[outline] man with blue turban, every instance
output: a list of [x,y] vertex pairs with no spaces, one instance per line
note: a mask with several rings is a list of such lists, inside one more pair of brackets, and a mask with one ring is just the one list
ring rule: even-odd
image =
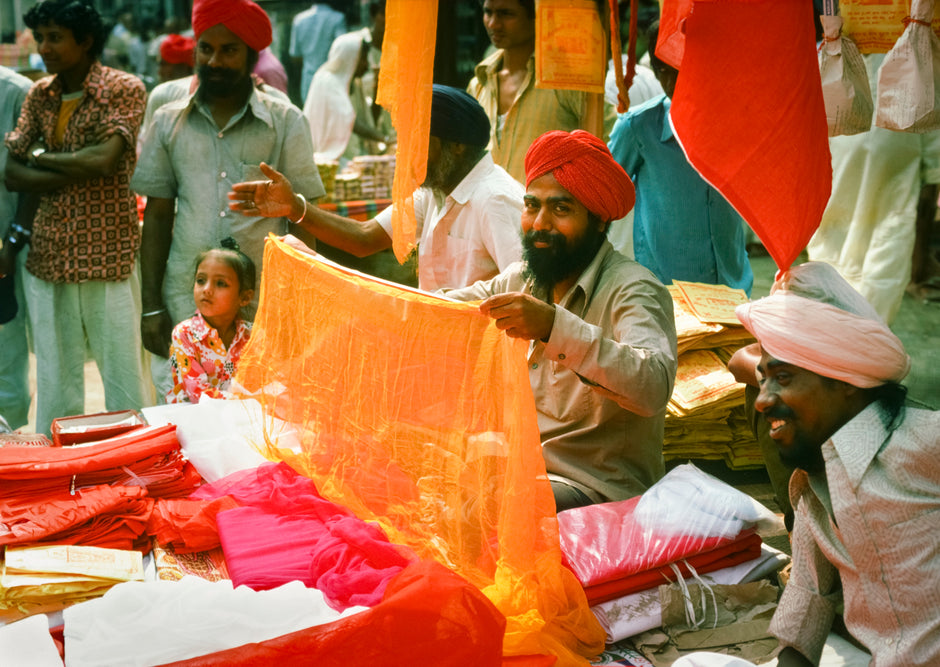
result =
[[[478,102],[463,90],[435,84],[433,90],[426,180],[413,196],[418,229],[418,281],[420,289],[428,291],[462,287],[491,278],[521,258],[520,221],[524,188],[503,169],[495,164],[486,148],[489,138],[489,120]],[[388,208],[374,218],[364,222],[340,216],[309,205],[293,192],[290,182],[274,169],[262,163],[262,170],[270,180],[236,184],[230,194],[230,208],[247,215],[284,216],[300,225],[322,242],[358,257],[364,257],[392,247],[392,209]]]

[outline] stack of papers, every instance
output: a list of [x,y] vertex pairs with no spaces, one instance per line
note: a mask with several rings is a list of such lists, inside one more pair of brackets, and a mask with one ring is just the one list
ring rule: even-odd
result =
[[665,428],[664,455],[667,460],[723,460],[732,470],[763,466],[759,448],[744,419],[744,385],[737,382],[727,368],[727,362],[736,350],[755,341],[734,315],[734,307],[748,300],[744,291],[724,286],[676,281],[668,288],[673,298],[676,322],[679,356],[675,388],[668,407]]
[[0,576],[0,620],[10,622],[29,615],[60,610],[73,604],[101,596],[116,584],[127,581],[141,581],[145,578],[141,552],[137,551],[70,545],[49,545],[51,546],[7,547]]

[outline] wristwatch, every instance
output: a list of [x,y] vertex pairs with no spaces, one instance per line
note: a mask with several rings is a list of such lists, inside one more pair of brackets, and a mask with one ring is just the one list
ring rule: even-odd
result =
[[30,151],[29,155],[28,162],[30,166],[36,166],[38,157],[47,151],[45,146],[41,145]]

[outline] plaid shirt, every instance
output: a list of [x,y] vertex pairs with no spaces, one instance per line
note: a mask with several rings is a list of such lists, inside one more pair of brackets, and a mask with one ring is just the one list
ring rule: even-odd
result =
[[6,144],[13,156],[25,162],[29,146],[41,138],[55,152],[72,152],[94,144],[96,134],[106,128],[110,134],[117,133],[125,139],[125,149],[115,174],[85,181],[42,194],[34,225],[26,267],[34,275],[49,282],[76,283],[92,280],[119,281],[127,278],[134,264],[140,242],[140,227],[135,198],[128,185],[136,163],[135,145],[146,102],[146,92],[143,83],[134,76],[103,66],[96,60],[83,83],[84,94],[66,129],[62,146],[55,145],[54,134],[62,99],[62,87],[57,76],[45,78],[34,84],[27,96],[16,128],[6,136]]

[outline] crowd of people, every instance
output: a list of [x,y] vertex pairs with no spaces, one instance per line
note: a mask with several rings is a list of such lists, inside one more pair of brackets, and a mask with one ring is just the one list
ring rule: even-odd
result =
[[[136,60],[149,50],[132,38],[132,17],[123,16],[110,33],[101,15],[84,0],[42,0],[24,15],[48,75],[34,82],[0,67],[0,115],[5,187],[0,190],[0,269],[17,310],[0,328],[0,415],[12,429],[26,425],[30,401],[27,371],[30,339],[36,360],[36,432],[49,434],[54,418],[84,413],[84,364],[88,355],[98,363],[108,411],[226,396],[257,309],[265,237],[291,233],[363,257],[391,247],[393,207],[364,222],[316,206],[325,192],[317,162],[388,150],[395,137],[386,111],[375,105],[377,55],[383,44],[384,2],[372,2],[369,27],[348,33],[343,13],[319,2],[294,17],[289,52],[301,62],[302,109],[289,100],[286,74],[271,52],[272,24],[264,9],[250,0],[194,0],[190,30],[171,25],[148,56],[160,84],[149,87]],[[665,411],[675,383],[678,356],[673,302],[666,287],[673,279],[727,285],[749,292],[753,283],[743,219],[688,163],[669,123],[670,101],[680,72],[655,57],[656,22],[650,27],[650,71],[664,92],[649,91],[624,115],[606,104],[604,138],[591,135],[587,93],[535,87],[535,0],[483,0],[483,21],[493,47],[464,89],[433,85],[426,181],[412,195],[418,227],[418,288],[473,302],[508,336],[529,341],[527,360],[546,466],[558,511],[639,496],[666,473],[662,451]],[[896,313],[897,299],[871,305],[829,265],[810,261],[781,275],[771,296],[740,307],[738,316],[759,342],[735,357],[732,370],[745,383],[785,466],[793,512],[794,570],[771,629],[785,647],[779,664],[816,663],[842,594],[846,627],[879,664],[928,664],[940,658],[937,532],[940,528],[937,413],[904,407],[903,381],[910,360],[884,321]],[[629,221],[637,203],[627,257],[610,230]],[[831,244],[832,205],[813,251]]]

